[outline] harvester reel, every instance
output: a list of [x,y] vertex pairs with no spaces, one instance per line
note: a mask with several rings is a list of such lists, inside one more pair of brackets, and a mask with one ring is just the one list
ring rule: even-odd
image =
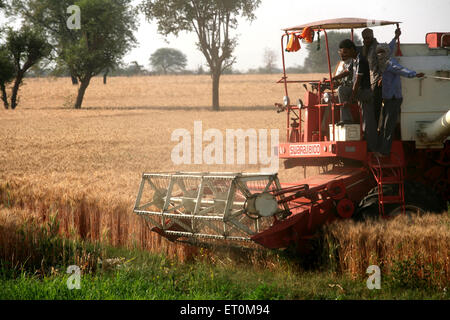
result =
[[279,213],[290,211],[288,206],[283,200],[285,195],[275,193],[281,189],[277,175],[258,174],[203,173],[178,173],[174,174],[143,174],[134,210],[136,214],[144,217],[150,224],[152,230],[172,240],[181,238],[196,239],[217,239],[243,241],[250,241],[251,237],[271,227],[274,221],[274,216]]
[[181,203],[184,207],[187,213],[188,212],[193,212],[195,209],[195,199],[197,192],[196,190],[190,190],[185,192],[185,196],[183,197],[181,197]]
[[156,189],[153,196],[152,201],[152,202],[157,208],[162,209],[164,205],[165,199],[164,199],[167,193],[167,190],[160,189]]

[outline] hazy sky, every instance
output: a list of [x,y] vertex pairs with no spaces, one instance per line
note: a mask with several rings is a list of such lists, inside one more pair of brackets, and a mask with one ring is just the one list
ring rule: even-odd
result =
[[[450,0],[432,0],[428,1],[420,0],[392,0],[358,1],[340,0],[336,1],[326,0],[317,1],[309,0],[262,0],[260,7],[255,11],[256,19],[251,23],[244,20],[240,22],[235,34],[239,35],[239,43],[234,53],[237,58],[234,68],[238,70],[245,70],[262,66],[263,62],[263,53],[265,48],[274,49],[280,55],[280,40],[282,33],[281,29],[319,20],[348,17],[396,21],[403,22],[400,26],[402,30],[401,41],[407,43],[424,43],[426,32],[450,32]],[[129,53],[125,59],[126,63],[135,60],[149,69],[149,56],[160,47],[170,47],[179,49],[187,55],[189,69],[195,69],[200,65],[205,63],[203,56],[196,48],[195,44],[197,39],[194,33],[183,33],[177,38],[172,36],[167,39],[169,43],[165,42],[163,37],[157,33],[156,23],[150,23],[140,16],[141,25],[136,35],[139,42],[138,47]],[[387,42],[391,40],[394,34],[395,26],[373,27],[375,36],[379,42]],[[302,64],[306,50],[302,49],[297,53],[289,54],[289,65]],[[357,35],[362,30],[356,30]],[[142,0],[136,0],[136,4]]]
[[[238,45],[234,52],[237,61],[233,68],[239,70],[244,71],[250,68],[257,68],[263,65],[263,55],[265,48],[273,49],[281,57],[280,42],[283,28],[326,19],[350,17],[381,20],[400,21],[402,32],[401,41],[407,43],[424,43],[426,32],[450,32],[450,0],[377,0],[373,1],[341,0],[334,1],[328,0],[262,0],[260,7],[255,11],[256,19],[252,22],[241,20],[237,29],[233,33],[239,36]],[[189,69],[196,69],[201,65],[205,65],[205,59],[196,47],[197,38],[195,33],[180,33],[178,38],[169,35],[166,43],[164,37],[157,33],[157,26],[155,22],[148,23],[142,13],[139,17],[140,27],[136,35],[139,43],[136,48],[129,52],[124,60],[128,63],[135,60],[149,69],[149,56],[160,47],[170,47],[179,49],[187,55]],[[379,42],[389,42],[394,34],[395,26],[373,27],[375,35]],[[302,64],[306,51],[304,43],[301,52],[287,54],[287,66],[293,66]],[[12,19],[6,23],[17,24],[18,20]],[[134,4],[138,4],[143,0],[134,0]],[[282,67],[280,57],[277,66]],[[361,30],[354,31],[360,35]]]

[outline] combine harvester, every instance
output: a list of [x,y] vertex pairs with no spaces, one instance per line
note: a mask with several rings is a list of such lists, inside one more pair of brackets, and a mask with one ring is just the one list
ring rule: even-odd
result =
[[[403,66],[427,74],[423,79],[402,79],[404,101],[402,105],[400,129],[393,143],[390,157],[379,158],[367,150],[367,143],[362,139],[362,124],[338,126],[340,106],[333,83],[328,80],[287,80],[284,43],[293,36],[304,37],[306,31],[311,35],[323,33],[328,59],[329,79],[333,78],[326,30],[350,29],[353,35],[354,29],[398,24],[399,22],[347,18],[310,23],[284,30],[281,40],[284,76],[277,82],[284,85],[285,98],[282,104],[276,104],[278,113],[287,112],[286,141],[279,145],[279,158],[284,159],[285,168],[298,167],[299,177],[305,166],[333,167],[322,174],[293,183],[280,183],[276,174],[210,173],[143,174],[135,206],[134,212],[143,217],[151,229],[170,240],[198,244],[211,243],[211,239],[237,243],[240,247],[253,242],[273,250],[294,246],[301,252],[307,252],[309,241],[323,225],[335,220],[373,216],[388,218],[401,214],[446,211],[450,195],[450,73],[450,33],[428,33],[424,44],[398,44],[402,54],[398,59]],[[301,86],[307,89],[305,96],[295,104],[289,103]],[[361,120],[360,107],[355,104],[351,112]]]

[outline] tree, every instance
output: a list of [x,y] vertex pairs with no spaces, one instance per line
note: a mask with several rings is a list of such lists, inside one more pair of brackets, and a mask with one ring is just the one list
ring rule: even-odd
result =
[[[328,66],[326,48],[324,37],[323,34],[320,40],[320,50],[318,50],[317,40],[313,43],[304,46],[308,52],[308,54],[304,62],[304,70],[307,72],[312,72],[323,73],[328,72]],[[331,65],[332,67],[336,65],[340,59],[338,54],[339,44],[342,40],[347,39],[351,39],[351,32],[342,32],[330,31],[327,32]],[[357,46],[361,45],[361,41],[358,35],[354,33],[354,41]]]
[[51,60],[46,57],[42,59],[37,63],[31,67],[27,75],[27,77],[45,77],[49,75],[52,71],[50,66],[51,62]]
[[75,105],[76,110],[81,107],[85,92],[93,77],[108,68],[112,68],[120,61],[136,40],[132,32],[136,27],[134,15],[130,9],[130,0],[82,0],[76,3],[80,6],[82,14],[82,28],[78,35],[76,40],[63,47],[61,53],[61,57],[67,64],[80,83],[78,94]]
[[155,70],[164,74],[171,73],[184,70],[187,64],[187,60],[186,56],[180,51],[176,49],[168,48],[160,48],[153,53],[150,58],[150,62],[152,66]]
[[204,75],[205,73],[205,72],[202,65],[200,65],[196,68],[198,69],[194,72],[199,75]]
[[5,108],[7,109],[9,108],[9,104],[6,91],[6,85],[14,79],[15,75],[15,70],[13,60],[9,51],[5,45],[0,47],[0,82],[1,98],[3,102]]
[[15,78],[11,96],[11,108],[14,109],[17,107],[17,98],[20,86],[25,75],[28,70],[42,59],[50,54],[51,48],[50,46],[42,34],[37,30],[25,25],[18,31],[14,31],[13,29],[9,28],[7,32],[6,47],[10,54],[13,60]]
[[272,72],[273,74],[276,69],[276,65],[277,55],[275,51],[271,49],[267,48],[265,48],[263,56],[264,66],[264,71],[271,74]]
[[260,5],[260,0],[182,0],[144,0],[141,7],[146,16],[147,20],[151,21],[156,20],[158,25],[158,32],[165,36],[172,34],[176,36],[182,31],[195,32],[198,38],[197,47],[203,54],[209,67],[212,80],[212,106],[213,110],[219,110],[219,87],[220,77],[225,70],[231,68],[236,59],[231,55],[237,43],[237,38],[230,35],[230,31],[237,28],[238,23],[237,18],[242,17],[246,18],[251,21],[255,18],[253,12]]
[[[73,32],[67,28],[66,23],[69,16],[67,13],[67,8],[74,4],[74,0],[44,0],[40,1],[36,0],[12,0],[11,3],[12,9],[9,14],[15,17],[18,13],[23,17],[26,23],[44,30],[50,44],[52,45],[54,53],[59,53],[57,47],[65,41],[75,39]],[[78,81],[69,68],[62,60],[56,60],[57,67],[54,71],[58,74],[66,74],[65,70],[68,70],[72,80],[72,84],[77,85]]]
[[[131,49],[136,42],[133,31],[137,29],[136,18],[136,12],[131,5],[132,0],[14,0],[17,10],[33,24],[45,28],[51,38],[59,60],[61,64],[66,64],[70,74],[78,79],[79,85],[78,93],[74,108],[81,108],[85,93],[93,77],[119,64],[124,55]],[[69,16],[66,9],[72,5],[77,5],[81,12],[81,29],[68,29],[67,22]]]
[[110,70],[110,75],[114,77],[117,76],[138,76],[147,75],[149,74],[148,70],[145,69],[143,65],[139,64],[137,61],[133,61],[127,64],[123,63],[122,63],[118,65],[114,68]]
[[146,71],[143,65],[141,65],[136,61],[132,61],[128,67],[128,72],[132,75],[140,75],[145,74]]

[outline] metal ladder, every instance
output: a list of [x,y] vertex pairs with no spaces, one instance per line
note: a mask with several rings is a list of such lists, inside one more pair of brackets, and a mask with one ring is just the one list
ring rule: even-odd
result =
[[[370,168],[377,183],[378,189],[378,195],[379,213],[384,218],[388,218],[385,211],[385,205],[390,204],[401,204],[403,215],[405,212],[405,196],[404,185],[405,167],[401,158],[393,152],[390,157],[380,158],[370,153],[368,163]],[[389,185],[398,185],[398,192],[393,195],[386,195],[383,187]]]

